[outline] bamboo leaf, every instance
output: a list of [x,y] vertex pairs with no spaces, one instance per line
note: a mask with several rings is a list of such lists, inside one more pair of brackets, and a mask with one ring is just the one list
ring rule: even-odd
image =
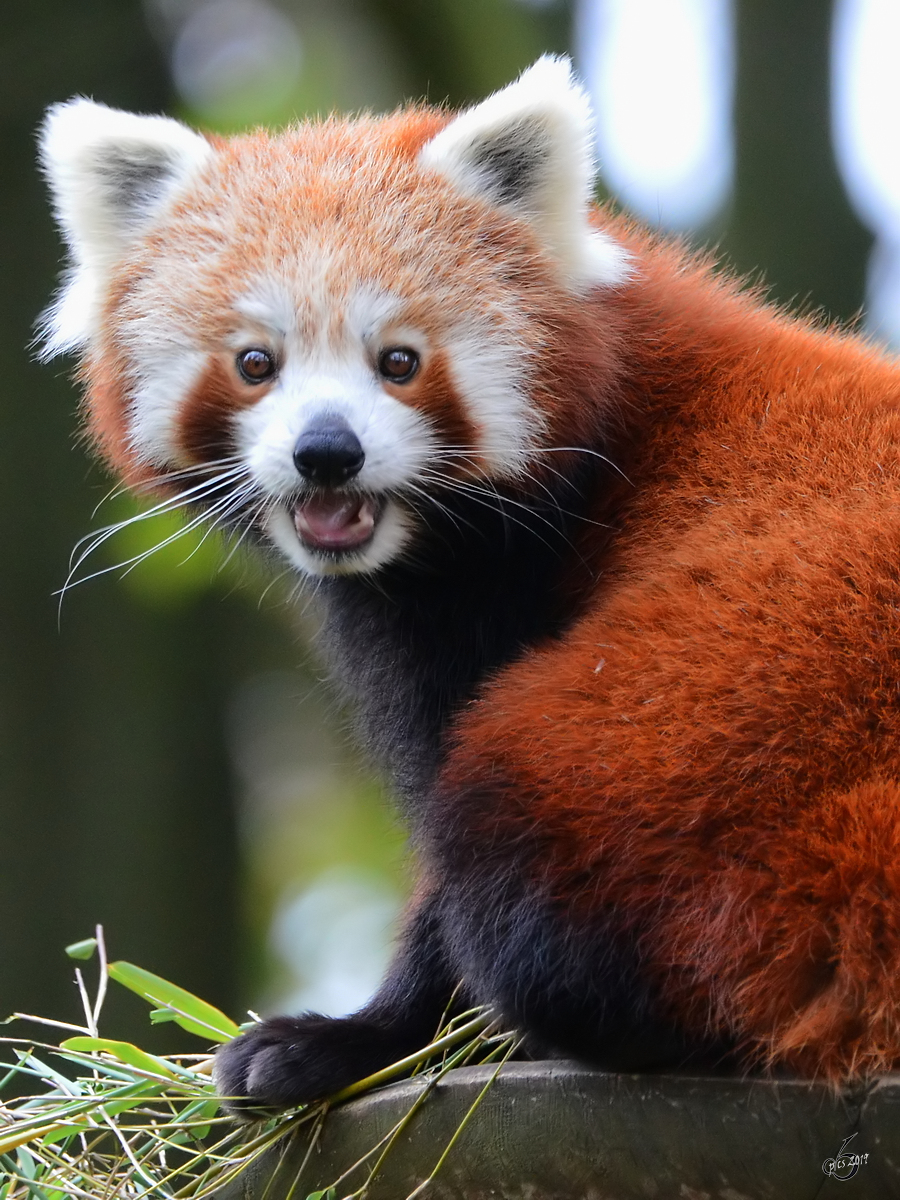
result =
[[0,1137],[0,1155],[6,1154],[13,1150],[17,1150],[21,1147],[25,1146],[28,1142],[40,1139],[47,1135],[69,1127],[72,1122],[50,1122],[42,1126],[32,1127],[30,1126]]
[[38,1076],[56,1085],[57,1089],[62,1093],[69,1096],[77,1096],[82,1092],[80,1086],[38,1059],[31,1051],[25,1052],[14,1047],[14,1051],[21,1065],[29,1068]]
[[45,1135],[40,1139],[43,1146],[47,1146],[54,1145],[85,1131],[86,1122],[82,1122],[62,1126],[54,1132]]
[[136,1083],[133,1070],[128,1069],[125,1064],[120,1064],[114,1067],[111,1060],[99,1059],[90,1053],[58,1049],[57,1053],[60,1057],[80,1067],[87,1067],[96,1075],[128,1086]]
[[206,1039],[221,1042],[228,1042],[240,1034],[239,1026],[214,1006],[198,998],[188,991],[128,962],[118,961],[109,965],[108,972],[112,979],[140,995],[158,1010],[162,1009],[171,1011],[174,1019],[181,1027]]
[[67,945],[64,952],[71,958],[79,960],[88,960],[93,956],[98,944],[97,939],[92,937]]
[[77,1036],[65,1040],[60,1043],[60,1049],[84,1052],[106,1052],[126,1064],[151,1074],[162,1075],[168,1078],[175,1078],[175,1073],[163,1059],[140,1049],[132,1043],[97,1037]]
[[156,1024],[176,1021],[177,1015],[172,1008],[158,1008],[151,1010],[150,1015],[151,1024]]

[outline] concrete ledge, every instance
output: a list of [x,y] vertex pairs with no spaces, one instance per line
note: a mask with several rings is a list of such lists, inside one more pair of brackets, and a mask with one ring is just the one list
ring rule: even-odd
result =
[[[440,1200],[704,1200],[900,1200],[900,1075],[886,1077],[858,1092],[836,1095],[821,1087],[796,1082],[606,1074],[564,1062],[508,1063],[486,1096],[426,1194]],[[392,1129],[422,1092],[422,1083],[408,1080],[333,1110],[298,1179],[309,1140],[298,1138],[281,1160],[263,1160],[255,1171],[220,1195],[226,1200],[305,1200],[309,1193],[329,1185]],[[474,1067],[452,1071],[427,1099],[398,1140],[366,1195],[367,1200],[403,1200],[427,1176],[494,1068]],[[830,1177],[822,1165],[837,1156],[845,1139],[856,1132],[844,1155],[867,1156],[853,1174],[851,1158]],[[339,1199],[363,1185],[366,1172],[357,1172],[338,1190]]]

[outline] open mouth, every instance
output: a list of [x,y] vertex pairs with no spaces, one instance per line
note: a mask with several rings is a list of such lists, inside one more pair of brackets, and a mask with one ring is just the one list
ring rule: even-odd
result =
[[294,505],[292,516],[298,537],[307,548],[321,552],[341,553],[358,549],[366,544],[372,537],[383,506],[371,496],[323,489],[301,498]]

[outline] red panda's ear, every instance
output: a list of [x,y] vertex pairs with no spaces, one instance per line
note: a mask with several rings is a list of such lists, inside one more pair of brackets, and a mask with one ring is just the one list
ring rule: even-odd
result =
[[616,284],[628,275],[628,255],[611,239],[590,226],[588,219],[595,170],[593,150],[593,122],[588,96],[572,77],[569,59],[544,56],[510,85],[455,118],[420,151],[420,165],[439,172],[463,193],[479,196],[530,221],[549,251],[556,257],[567,282],[577,290],[597,283]]
[[40,160],[52,192],[56,215],[70,252],[71,264],[62,292],[44,316],[42,328],[45,357],[83,345],[89,340],[97,317],[102,288],[108,273],[146,226],[214,153],[208,140],[173,119],[156,116],[137,116],[80,98],[50,108],[39,135]]

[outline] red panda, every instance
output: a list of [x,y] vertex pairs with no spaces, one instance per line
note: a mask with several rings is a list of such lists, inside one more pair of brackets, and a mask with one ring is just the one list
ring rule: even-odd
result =
[[507,88],[459,115],[425,107],[216,140],[166,118],[133,116],[78,99],[50,110],[40,145],[72,265],[45,322],[46,353],[80,352],[89,427],[101,455],[129,484],[195,508],[277,550],[313,585],[323,615],[322,654],[357,710],[360,738],[393,780],[422,870],[420,883],[384,985],[358,1014],[336,1019],[315,1014],[269,1019],[218,1052],[218,1088],[251,1107],[295,1104],[328,1094],[411,1051],[432,1033],[451,998],[493,1005],[534,1047],[615,1070],[725,1064],[843,1083],[900,1065],[900,368],[859,337],[785,315],[696,257],[593,204],[590,106],[563,59],[543,58]]

